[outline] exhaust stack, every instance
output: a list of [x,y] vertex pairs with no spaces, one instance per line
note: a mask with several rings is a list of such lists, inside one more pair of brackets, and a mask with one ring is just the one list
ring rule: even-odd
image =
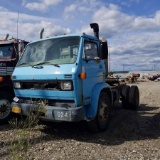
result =
[[40,32],[40,39],[44,38],[43,37],[44,28],[42,28]]
[[8,39],[9,35],[10,34],[6,34],[5,38],[3,39],[6,41]]
[[94,36],[98,38],[99,40],[99,25],[96,23],[92,23],[91,22],[90,27],[93,28]]

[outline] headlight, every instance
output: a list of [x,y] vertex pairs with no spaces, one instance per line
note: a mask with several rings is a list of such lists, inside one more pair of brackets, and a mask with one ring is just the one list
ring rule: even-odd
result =
[[71,90],[72,89],[72,85],[71,82],[67,81],[63,81],[65,82],[61,82],[61,89],[64,90]]
[[19,82],[14,82],[14,88],[19,89],[22,87],[21,83]]

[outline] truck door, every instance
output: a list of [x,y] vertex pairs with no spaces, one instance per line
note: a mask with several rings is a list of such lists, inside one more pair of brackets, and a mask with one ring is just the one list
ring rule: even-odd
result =
[[83,101],[84,105],[89,105],[91,101],[92,91],[95,85],[103,81],[104,79],[104,73],[103,75],[104,70],[104,66],[103,59],[102,61],[99,57],[99,46],[98,42],[89,40],[85,40],[84,42],[82,66],[82,72],[85,72],[86,74],[86,78],[82,80],[83,88]]

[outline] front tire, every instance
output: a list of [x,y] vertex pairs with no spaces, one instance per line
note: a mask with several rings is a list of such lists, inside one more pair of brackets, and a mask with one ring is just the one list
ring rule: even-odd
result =
[[111,104],[107,94],[108,93],[102,92],[99,97],[98,108],[97,114],[95,118],[92,120],[88,122],[88,126],[91,132],[95,133],[105,131],[107,129],[109,122],[111,114]]
[[0,124],[2,124],[8,122],[11,117],[11,103],[13,99],[14,95],[10,93],[4,92],[0,92]]

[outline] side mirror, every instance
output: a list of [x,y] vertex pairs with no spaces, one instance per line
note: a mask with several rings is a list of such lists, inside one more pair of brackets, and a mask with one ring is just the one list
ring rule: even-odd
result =
[[100,58],[103,59],[108,59],[108,44],[106,40],[104,42],[102,39],[100,47]]

